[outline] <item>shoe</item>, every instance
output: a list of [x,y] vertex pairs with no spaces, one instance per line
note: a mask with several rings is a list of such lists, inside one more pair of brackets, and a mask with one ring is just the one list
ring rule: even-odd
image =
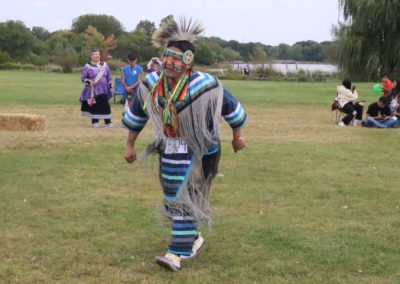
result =
[[354,119],[352,123],[354,127],[357,127],[359,125],[360,121],[361,120]]
[[166,253],[165,256],[157,256],[155,259],[157,264],[158,264],[163,267],[175,272],[179,271],[181,267],[180,264],[181,257],[177,255],[170,253]]
[[340,121],[338,124],[339,127],[342,127],[346,126],[343,121]]
[[200,233],[199,233],[197,238],[195,241],[193,246],[191,255],[187,256],[182,255],[181,258],[183,260],[188,260],[192,259],[198,255],[203,248],[206,242],[204,238],[202,237]]
[[100,127],[99,123],[93,123],[92,126],[94,128],[99,128]]
[[106,123],[105,128],[114,128],[115,126],[111,123],[107,124]]

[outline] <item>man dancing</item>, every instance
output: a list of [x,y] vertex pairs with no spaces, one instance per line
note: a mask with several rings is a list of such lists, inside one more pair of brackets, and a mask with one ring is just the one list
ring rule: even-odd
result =
[[220,154],[219,126],[221,114],[231,127],[233,135],[232,145],[235,152],[242,150],[245,144],[241,131],[247,120],[247,116],[237,99],[214,77],[206,73],[193,70],[195,51],[193,41],[204,31],[199,23],[181,18],[179,24],[173,18],[169,18],[153,35],[153,43],[166,47],[162,59],[163,69],[160,71],[147,74],[131,107],[124,115],[122,122],[129,131],[125,153],[125,159],[129,164],[136,160],[135,141],[148,120],[151,119],[155,134],[155,142],[148,146],[145,152],[149,153],[155,151],[160,154],[160,179],[164,194],[163,207],[164,214],[172,223],[172,231],[166,255],[156,257],[156,263],[173,271],[181,270],[181,260],[194,258],[204,246],[205,240],[196,229],[199,224],[209,225],[211,209],[209,199],[211,181],[217,173]]

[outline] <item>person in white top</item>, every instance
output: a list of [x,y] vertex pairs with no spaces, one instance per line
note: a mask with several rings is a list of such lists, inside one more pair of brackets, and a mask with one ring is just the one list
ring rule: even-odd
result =
[[341,86],[337,86],[337,96],[340,108],[347,115],[337,124],[340,126],[344,126],[348,125],[352,122],[354,126],[358,125],[362,119],[363,111],[363,102],[359,101],[357,92],[354,86],[349,79],[344,79]]

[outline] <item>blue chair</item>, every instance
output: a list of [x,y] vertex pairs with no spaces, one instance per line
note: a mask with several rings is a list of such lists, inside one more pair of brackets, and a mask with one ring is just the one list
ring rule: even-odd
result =
[[120,78],[115,78],[114,91],[113,90],[114,100],[114,104],[116,101],[116,96],[119,95],[123,96],[124,91],[124,87],[123,86]]

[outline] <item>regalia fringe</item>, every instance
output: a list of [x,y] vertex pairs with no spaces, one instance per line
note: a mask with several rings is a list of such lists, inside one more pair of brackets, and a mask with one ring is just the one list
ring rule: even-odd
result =
[[[217,87],[204,93],[193,101],[191,101],[190,94],[188,99],[190,104],[178,114],[179,130],[180,136],[185,138],[189,148],[193,151],[194,157],[188,177],[176,200],[165,200],[162,208],[170,208],[164,211],[164,216],[170,218],[179,211],[189,212],[198,222],[207,226],[211,226],[210,212],[211,214],[211,207],[209,201],[210,188],[212,176],[207,179],[203,176],[202,161],[203,154],[207,152],[210,146],[215,146],[216,139],[219,135],[223,94],[223,87],[219,81]],[[155,105],[151,101],[151,97],[148,96],[149,90],[143,85],[141,85],[140,96],[143,103],[148,99],[146,111],[152,123],[155,134],[155,141],[145,149],[145,154],[162,150],[167,137],[165,137],[161,111],[156,109]],[[212,121],[213,127],[213,133],[209,131],[208,121]],[[206,112],[210,116],[204,119]]]

